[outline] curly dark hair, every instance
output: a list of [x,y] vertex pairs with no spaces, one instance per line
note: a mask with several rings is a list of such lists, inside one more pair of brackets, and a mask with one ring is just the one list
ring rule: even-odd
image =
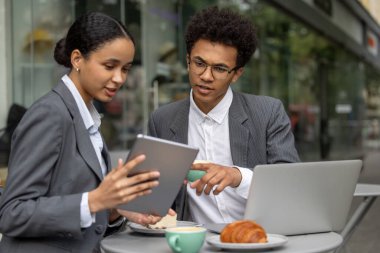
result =
[[229,9],[219,9],[216,5],[205,9],[195,14],[190,20],[188,24],[185,36],[187,54],[190,54],[195,43],[200,39],[205,39],[214,42],[216,42],[231,46],[236,48],[238,53],[237,60],[237,67],[243,67],[248,62],[255,51],[257,46],[257,39],[256,30],[252,23],[248,19],[237,13],[236,13]]

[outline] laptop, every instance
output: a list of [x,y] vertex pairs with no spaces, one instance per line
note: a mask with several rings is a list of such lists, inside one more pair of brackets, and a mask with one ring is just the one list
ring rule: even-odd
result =
[[327,232],[333,231],[337,232],[342,230],[347,220],[357,182],[362,165],[362,160],[344,160],[340,161],[331,161],[262,165],[255,166],[244,218],[254,220],[259,224],[263,226],[267,233],[287,235],[294,235]]

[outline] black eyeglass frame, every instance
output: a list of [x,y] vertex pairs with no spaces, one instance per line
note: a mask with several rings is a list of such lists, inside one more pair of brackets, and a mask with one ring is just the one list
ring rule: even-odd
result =
[[[229,74],[238,69],[240,68],[238,66],[232,67],[234,68],[229,69],[226,67],[218,65],[212,65],[207,63],[200,59],[191,59],[189,56],[188,58],[188,62],[189,68],[194,74],[201,75],[206,71],[209,66],[211,69],[211,73],[214,79],[219,80],[223,80],[227,78]],[[200,73],[196,73],[191,67],[191,62],[195,62],[195,64],[197,64],[197,60],[199,64],[200,63],[204,64],[204,69]],[[226,75],[224,78],[216,78],[214,74],[214,71],[215,67],[222,69],[225,71]],[[220,71],[219,73],[221,73]]]

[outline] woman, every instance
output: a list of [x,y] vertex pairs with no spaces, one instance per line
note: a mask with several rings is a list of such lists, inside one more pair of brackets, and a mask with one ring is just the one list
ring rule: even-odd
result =
[[92,103],[94,99],[104,102],[110,101],[125,81],[132,64],[135,51],[135,46],[131,35],[121,23],[110,17],[100,13],[93,12],[85,15],[76,20],[70,28],[66,37],[57,43],[54,54],[55,60],[60,64],[71,69],[68,75],[64,75],[55,88],[33,104],[24,116],[13,136],[6,189],[0,203],[0,232],[4,235],[0,244],[0,252],[36,252],[40,253],[61,252],[99,252],[99,242],[107,231],[122,224],[124,216],[133,221],[143,224],[154,224],[161,218],[115,209],[118,205],[126,203],[136,198],[151,193],[151,188],[158,185],[159,172],[153,171],[127,178],[128,172],[145,159],[143,155],[126,164],[119,161],[117,168],[111,170],[109,154],[98,130],[100,125],[100,117]]

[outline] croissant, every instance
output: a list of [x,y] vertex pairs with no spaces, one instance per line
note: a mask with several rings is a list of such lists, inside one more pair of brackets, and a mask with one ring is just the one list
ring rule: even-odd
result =
[[228,243],[267,243],[267,235],[264,229],[258,224],[253,221],[249,220],[240,220],[229,224],[223,228],[221,232],[220,237],[221,242]]

